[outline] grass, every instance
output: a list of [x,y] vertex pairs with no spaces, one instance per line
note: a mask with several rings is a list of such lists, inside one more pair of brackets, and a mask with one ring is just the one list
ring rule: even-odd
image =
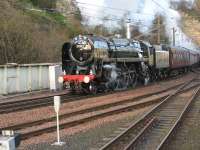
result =
[[[74,16],[75,18],[72,17],[69,22],[69,18],[68,18],[62,14],[58,12],[54,12],[42,10],[42,9],[38,7],[33,5],[32,0],[18,0],[18,1],[23,8],[24,6],[24,9],[23,9],[27,15],[28,15],[36,22],[38,22],[44,24],[55,24],[62,27],[67,29],[70,36],[71,38],[79,32],[77,26],[73,24],[76,17],[76,20],[81,20],[81,16],[79,15]],[[81,25],[79,28],[80,29]]]
[[[33,5],[31,0],[18,0],[18,5],[19,3],[20,8],[22,8],[25,14],[30,16],[32,19],[34,21],[38,23],[44,24],[53,24],[61,27],[62,28],[66,28],[70,37],[72,37],[77,34],[78,31],[75,25],[73,25],[73,18],[72,21],[69,21],[69,18],[65,17],[65,16],[58,12],[54,12],[42,10],[42,9],[38,7]],[[80,18],[80,16],[76,16],[74,17]]]
[[46,13],[47,16],[53,20],[54,20],[60,24],[65,25],[67,25],[67,18],[61,14],[59,13]]
[[56,12],[52,12],[43,10],[40,8],[34,5],[33,4],[31,0],[18,0],[18,5],[20,5],[20,6],[25,12],[26,13],[32,17],[36,20],[40,21],[44,23],[47,23],[52,22],[57,23],[61,25],[67,25],[67,18],[60,13]]
[[47,24],[51,22],[52,23],[56,23],[62,25],[67,25],[67,20],[62,14],[58,13],[52,13],[47,11],[43,11],[38,9],[28,10],[28,9],[24,12],[28,13],[26,14],[30,16],[33,18],[34,18],[35,21],[38,21],[43,23],[47,23]]

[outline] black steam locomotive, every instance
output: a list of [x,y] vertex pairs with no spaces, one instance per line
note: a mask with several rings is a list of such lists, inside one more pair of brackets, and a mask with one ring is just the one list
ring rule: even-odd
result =
[[127,88],[136,86],[137,82],[139,82],[145,85],[151,80],[155,80],[157,78],[162,78],[168,76],[172,71],[177,70],[186,71],[189,67],[199,62],[199,53],[192,52],[183,48],[177,47],[171,47],[164,45],[159,45],[153,46],[147,42],[131,40],[119,38],[108,38],[100,37],[92,35],[79,35],[70,42],[63,45],[62,52],[62,67],[64,74],[63,76],[59,77],[59,82],[63,83],[64,87],[69,88],[73,91],[76,91],[90,93],[96,93],[97,91],[118,90],[127,89]]

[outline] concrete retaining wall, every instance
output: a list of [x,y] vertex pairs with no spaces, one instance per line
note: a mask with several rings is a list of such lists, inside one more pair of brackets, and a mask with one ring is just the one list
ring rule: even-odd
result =
[[[6,94],[17,93],[33,91],[38,90],[50,89],[50,66],[57,66],[57,71],[58,69],[61,73],[61,65],[57,64],[27,64],[23,65],[6,65],[0,66],[0,94]],[[57,78],[57,76],[54,77]],[[53,80],[56,81],[58,80]]]

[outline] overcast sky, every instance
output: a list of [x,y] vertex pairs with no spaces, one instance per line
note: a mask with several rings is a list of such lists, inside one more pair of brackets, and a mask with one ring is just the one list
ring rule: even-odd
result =
[[[132,20],[132,22],[141,22],[141,29],[145,32],[152,23],[153,20],[156,14],[159,13],[166,17],[166,26],[169,36],[171,37],[172,32],[170,32],[174,26],[177,30],[177,39],[181,39],[181,43],[180,40],[178,44],[186,44],[191,46],[191,44],[189,40],[186,35],[182,32],[179,26],[180,20],[180,16],[178,12],[170,8],[170,0],[77,0],[78,2],[92,4],[90,5],[82,4],[78,4],[81,9],[84,16],[84,14],[88,15],[89,22],[92,23],[98,24],[102,23],[101,17],[105,16],[109,16],[109,18],[121,18],[126,11],[116,10],[106,8],[97,6],[104,6],[109,7],[126,10],[131,12],[130,16],[129,16]],[[192,4],[194,0],[186,0],[188,1]],[[180,0],[172,0],[175,1],[182,1]]]
[[[103,15],[114,14],[118,16],[119,16],[124,13],[121,11],[120,11],[109,9],[98,7],[95,6],[104,6],[116,8],[120,9],[129,10],[132,12],[138,12],[142,14],[149,14],[153,15],[157,13],[158,12],[163,13],[164,11],[167,13],[168,13],[170,5],[170,0],[153,0],[157,2],[156,3],[151,0],[76,0],[79,2],[91,4],[94,4],[92,5],[81,4],[78,6],[82,7],[86,7],[84,11],[92,15]],[[195,0],[187,0],[185,1],[190,1],[191,3]],[[182,1],[180,0],[172,0],[175,1]],[[160,6],[157,5],[159,4]],[[166,9],[168,10],[163,10]],[[146,18],[148,18],[147,16]]]

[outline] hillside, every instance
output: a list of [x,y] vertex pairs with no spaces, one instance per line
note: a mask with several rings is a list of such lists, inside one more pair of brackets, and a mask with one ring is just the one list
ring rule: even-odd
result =
[[182,17],[182,27],[184,31],[186,34],[187,35],[197,44],[200,46],[200,21],[199,21],[193,17],[189,15],[186,13],[181,13]]
[[[81,21],[81,15],[77,13],[77,15],[67,15],[68,9],[76,6],[73,4],[69,3],[68,7],[63,6],[66,3],[56,3],[56,7],[49,5],[46,2],[51,0],[38,0],[40,3],[34,3],[33,4],[33,0],[3,0],[0,3],[0,60],[0,64],[11,63],[28,63],[51,62],[56,62],[60,61],[61,56],[61,47],[64,42],[75,35],[79,34],[82,30]],[[67,8],[62,10],[62,7]],[[68,0],[61,0],[62,2]],[[63,12],[59,11],[59,7],[61,11]],[[37,0],[34,0],[36,2]]]
[[196,0],[194,3],[193,7],[192,8],[188,8],[185,6],[183,4],[181,8],[180,6],[180,10],[182,18],[181,22],[182,26],[182,28],[186,34],[188,36],[198,45],[200,46],[200,0]]

